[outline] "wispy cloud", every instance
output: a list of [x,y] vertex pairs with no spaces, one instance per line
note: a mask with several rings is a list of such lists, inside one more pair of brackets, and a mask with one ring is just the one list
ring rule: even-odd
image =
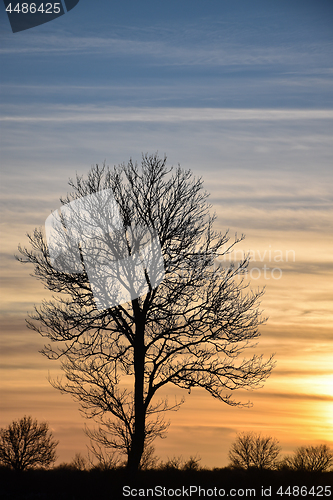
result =
[[283,399],[287,399],[307,401],[316,401],[333,402],[333,396],[324,394],[312,394],[302,393],[280,392],[275,392],[257,391],[256,394],[256,398]]
[[[305,37],[297,42],[271,40],[267,37],[256,42],[242,40],[241,30],[236,34],[231,35],[225,27],[217,26],[213,23],[203,28],[201,25],[169,28],[158,26],[143,30],[126,26],[121,29],[115,27],[112,31],[112,36],[106,35],[79,34],[75,36],[62,32],[31,34],[25,37],[25,44],[21,40],[4,40],[0,49],[0,54],[7,55],[25,55],[29,57],[47,54],[58,55],[62,57],[71,56],[99,56],[115,58],[130,58],[136,66],[144,58],[146,66],[211,67],[242,67],[243,72],[248,67],[285,67],[285,71],[303,72],[308,73],[313,68],[327,66],[328,54],[333,50],[333,43],[329,41],[307,41]],[[209,29],[209,37],[206,36]]]
[[62,122],[81,123],[85,121],[90,123],[119,122],[144,122],[175,123],[192,121],[197,122],[228,121],[274,121],[333,120],[333,109],[250,109],[206,108],[138,108],[125,108],[102,106],[61,106],[44,106],[41,113],[32,108],[26,107],[26,114],[20,114],[21,107],[11,106],[0,118],[4,122]]

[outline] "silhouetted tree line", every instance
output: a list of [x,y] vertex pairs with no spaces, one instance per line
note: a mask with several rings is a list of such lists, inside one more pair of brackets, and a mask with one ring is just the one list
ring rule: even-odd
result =
[[[281,457],[281,449],[276,438],[254,433],[240,433],[232,444],[229,451],[229,468],[242,470],[290,470],[308,472],[324,472],[333,470],[333,452],[326,444],[303,446],[297,448],[292,455]],[[59,444],[54,439],[46,422],[39,423],[31,417],[25,417],[13,422],[7,427],[0,429],[0,465],[19,471],[40,468],[49,468],[56,460],[55,448]],[[127,463],[119,461],[119,456],[103,448],[92,441],[86,458],[80,454],[76,454],[72,462],[60,464],[57,468],[80,471],[99,470],[112,470],[124,468]],[[199,466],[200,458],[195,456],[185,460],[182,456],[170,458],[165,462],[159,460],[155,453],[154,447],[150,446],[145,449],[141,459],[140,470],[152,470],[169,471],[175,470],[186,471],[195,471],[204,470]]]
[[333,453],[329,447],[325,444],[321,444],[316,446],[302,446],[297,448],[292,455],[280,457],[281,448],[275,438],[252,433],[242,433],[237,436],[235,441],[232,445],[229,452],[230,465],[232,468],[249,469],[269,469],[273,470],[280,469],[286,469],[302,471],[317,471],[321,472],[333,469]]

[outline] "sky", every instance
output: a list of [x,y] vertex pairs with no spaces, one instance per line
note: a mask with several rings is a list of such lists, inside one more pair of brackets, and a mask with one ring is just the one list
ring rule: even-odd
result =
[[[88,441],[83,432],[85,422],[75,402],[53,389],[47,379],[61,374],[58,363],[49,361],[39,353],[44,340],[26,328],[25,317],[49,294],[30,274],[33,270],[16,262],[17,244],[27,245],[26,234],[43,225],[48,215],[60,205],[59,198],[68,192],[68,178],[87,173],[94,163],[118,164],[131,159],[140,161],[142,152],[166,154],[170,165],[179,165],[202,177],[217,218],[216,228],[247,236],[238,246],[239,251],[251,251],[252,261],[249,274],[252,288],[266,287],[261,306],[269,321],[262,327],[257,352],[268,356],[275,352],[276,367],[263,389],[235,394],[241,402],[252,401],[252,408],[233,408],[219,402],[201,390],[193,390],[180,410],[169,415],[171,423],[167,438],[155,442],[158,457],[198,455],[202,465],[220,467],[228,464],[228,450],[238,432],[257,432],[277,438],[285,455],[301,445],[325,443],[333,447],[333,291],[332,142],[333,120],[333,7],[332,1],[180,0],[167,2],[128,0],[124,2],[81,0],[76,7],[58,19],[26,31],[12,33],[4,6],[0,4],[1,110],[1,347],[1,399],[0,428],[25,414],[48,422],[58,441],[58,463],[70,461],[78,451],[85,454]],[[183,393],[171,385],[166,391],[170,399]]]

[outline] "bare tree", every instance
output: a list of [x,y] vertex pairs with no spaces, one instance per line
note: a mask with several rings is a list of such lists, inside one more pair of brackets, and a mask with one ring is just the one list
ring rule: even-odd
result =
[[6,428],[0,429],[0,463],[4,465],[9,466],[18,471],[22,471],[29,468],[40,467],[47,467],[54,463],[56,459],[55,449],[58,443],[53,438],[52,433],[48,431],[48,423],[39,423],[30,417],[24,417],[18,421],[14,421]]
[[[156,436],[163,436],[168,425],[163,416],[167,410],[177,410],[183,400],[171,404],[155,395],[168,383],[189,391],[195,387],[201,387],[219,400],[231,405],[238,405],[230,393],[236,389],[260,387],[272,370],[272,360],[264,361],[256,355],[237,363],[237,358],[243,349],[254,345],[252,341],[259,337],[258,327],[263,321],[258,307],[262,291],[251,292],[242,277],[248,265],[247,256],[238,265],[223,268],[218,264],[243,237],[229,241],[228,233],[222,234],[212,229],[215,218],[209,215],[208,195],[203,189],[201,179],[195,179],[190,171],[168,168],[164,160],[155,155],[144,155],[140,167],[131,161],[113,168],[93,166],[86,179],[79,177],[69,183],[73,192],[63,199],[62,214],[70,210],[71,203],[97,192],[101,201],[108,189],[115,198],[122,222],[121,227],[112,232],[104,226],[98,234],[98,257],[103,254],[105,263],[115,255],[132,257],[137,250],[137,242],[143,235],[133,236],[137,228],[150,228],[158,239],[163,257],[164,279],[157,287],[150,280],[149,265],[143,264],[146,292],[123,303],[117,303],[115,279],[105,295],[112,298],[112,306],[95,302],[93,290],[105,291],[103,276],[89,281],[94,262],[88,262],[89,255],[81,241],[79,245],[81,271],[70,272],[57,269],[51,259],[43,232],[37,229],[29,238],[33,249],[21,248],[21,261],[34,264],[35,274],[57,297],[38,308],[27,325],[52,341],[42,352],[51,359],[61,358],[66,379],[53,384],[79,402],[87,417],[96,419],[101,426],[100,437],[102,442],[127,455],[129,469],[137,471],[145,445],[149,446]],[[95,210],[96,224],[102,224],[99,210]],[[78,214],[70,219],[77,222],[82,215]],[[82,233],[79,224],[75,229],[76,234]],[[68,261],[74,260],[69,248]]]
[[249,433],[243,433],[238,435],[235,442],[233,443],[229,452],[229,458],[231,462],[231,466],[237,468],[243,468],[248,469],[252,467],[260,469],[274,469],[277,465],[277,459],[281,449],[278,445],[278,441],[271,437],[263,437],[259,434]]
[[252,448],[253,444],[252,439],[252,434],[241,434],[237,436],[235,443],[234,441],[229,452],[229,457],[232,467],[249,469],[252,465]]
[[333,466],[333,453],[331,449],[325,444],[320,444],[322,445],[314,446],[300,447],[296,449],[294,455],[285,457],[282,463],[282,465],[295,470],[310,471],[326,471],[330,470]]

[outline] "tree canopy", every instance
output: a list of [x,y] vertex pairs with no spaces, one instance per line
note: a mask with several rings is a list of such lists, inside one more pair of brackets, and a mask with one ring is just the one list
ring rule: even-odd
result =
[[322,471],[320,472],[331,470],[333,467],[333,452],[326,444],[321,444],[316,446],[302,446],[296,449],[293,455],[288,456],[283,460],[283,465],[294,470],[307,471]]
[[[156,399],[156,394],[169,383],[189,392],[194,388],[203,388],[215,398],[230,405],[241,404],[231,396],[235,389],[260,387],[273,368],[272,359],[264,361],[261,356],[253,355],[247,359],[237,360],[245,348],[252,347],[259,336],[259,326],[263,322],[259,308],[262,291],[252,291],[242,277],[249,263],[246,255],[239,265],[223,267],[222,260],[243,237],[230,241],[228,232],[220,233],[214,229],[215,215],[210,215],[211,207],[201,179],[196,179],[190,171],[167,167],[166,160],[154,155],[143,155],[141,167],[131,161],[113,168],[95,165],[86,178],[78,176],[70,184],[72,192],[63,199],[60,218],[65,231],[81,235],[76,252],[76,263],[81,269],[54,267],[42,228],[37,229],[29,237],[32,248],[20,248],[21,261],[34,264],[34,275],[54,294],[54,298],[37,307],[27,324],[50,341],[42,352],[51,359],[61,358],[65,379],[52,382],[58,389],[73,396],[87,416],[96,420],[101,426],[90,435],[98,441],[127,455],[129,468],[137,470],[143,451],[158,436],[163,436],[168,424],[164,418],[165,411],[177,409],[183,400],[170,404],[165,398]],[[101,198],[110,191],[116,202],[121,222],[113,231],[106,229],[100,209],[93,212],[100,230],[93,243],[103,257],[104,268],[119,250],[118,259],[137,257],[143,234],[138,228],[147,228],[158,240],[163,258],[163,280],[157,285],[151,282],[147,260],[140,258],[146,286],[143,294],[120,304],[110,298],[112,306],[96,304],[93,287],[103,282],[103,290],[112,295],[116,289],[107,284],[100,269],[100,279],[89,280],[88,257],[79,221],[81,215],[64,219],[74,202],[97,192]],[[70,261],[72,248],[68,248],[68,259]],[[121,385],[123,381],[130,382],[131,386]],[[122,287],[131,287],[124,280]]]
[[261,436],[260,434],[248,433],[240,433],[237,437],[235,441],[232,445],[229,452],[229,457],[232,467],[248,469],[252,468],[263,469],[271,469],[277,467],[277,459],[281,449],[278,445],[278,441],[270,436]]
[[22,471],[26,469],[38,467],[49,467],[56,459],[55,449],[58,443],[54,440],[46,422],[39,423],[31,417],[25,417],[13,422],[6,428],[0,429],[0,463],[10,467],[18,471]]

